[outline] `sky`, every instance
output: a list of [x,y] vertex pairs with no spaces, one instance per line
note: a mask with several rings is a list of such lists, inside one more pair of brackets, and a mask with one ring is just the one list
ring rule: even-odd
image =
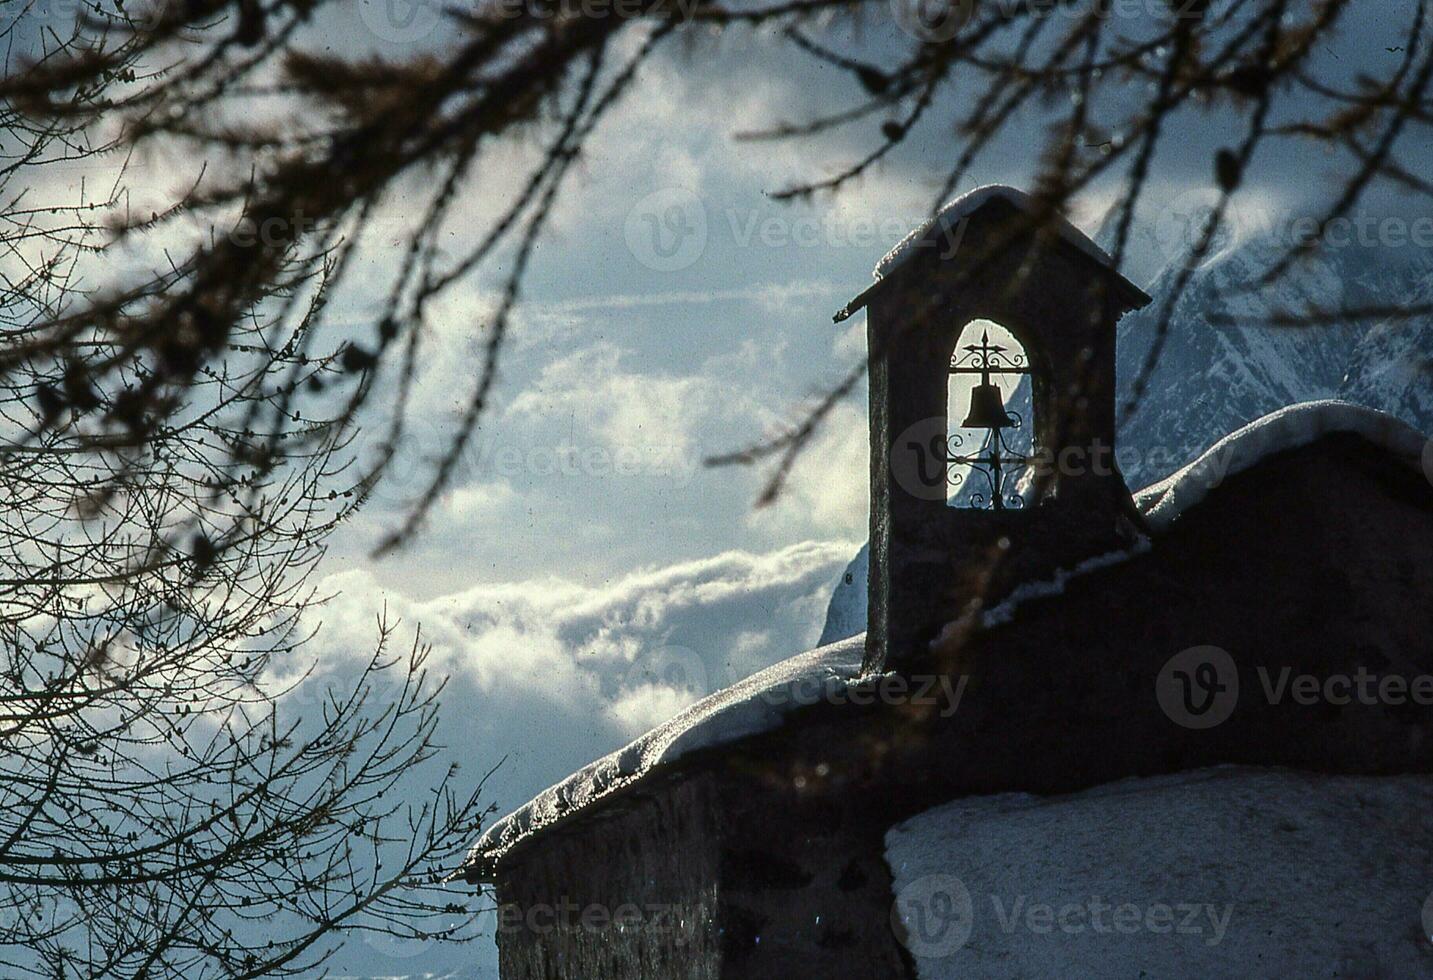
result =
[[[451,676],[442,735],[473,777],[496,767],[489,798],[504,812],[584,763],[619,747],[704,694],[815,644],[831,589],[866,536],[868,467],[864,390],[840,404],[775,505],[754,508],[765,471],[703,466],[705,456],[741,448],[788,423],[864,354],[864,317],[833,325],[832,314],[869,284],[874,263],[929,213],[943,170],[958,149],[945,113],[916,132],[908,147],[834,199],[783,205],[769,195],[798,178],[830,172],[875,143],[877,121],[799,144],[742,142],[735,135],[858,97],[846,75],[746,34],[705,44],[699,56],[672,45],[647,65],[635,89],[589,143],[533,261],[494,403],[454,482],[414,541],[398,554],[375,560],[370,552],[419,489],[423,464],[442,450],[470,387],[496,280],[479,274],[446,299],[433,320],[408,439],[375,501],[334,537],[319,589],[334,596],[316,615],[324,626],[311,645],[320,681],[341,684],[367,658],[383,610],[434,645],[434,665]],[[399,53],[442,40],[432,9],[396,0],[368,0],[346,19],[320,25],[327,45]],[[1146,220],[1152,227],[1187,194],[1208,192],[1213,153],[1229,136],[1219,119],[1190,118],[1158,160]],[[496,976],[490,945],[450,955],[378,940],[353,940],[333,965],[355,976]],[[1244,201],[1286,210],[1319,193],[1322,161],[1290,151],[1270,153]],[[970,182],[1028,182],[1039,147],[1040,119],[1023,119],[996,145]],[[457,235],[503,205],[530,147],[511,150],[512,169],[490,167],[462,195]],[[1358,52],[1396,43],[1398,23],[1356,8],[1347,43]],[[1120,188],[1108,181],[1075,201],[1070,218],[1092,234]],[[183,181],[172,160],[137,161],[129,180],[159,196]],[[860,41],[877,58],[900,40],[893,23],[877,18]],[[364,251],[359,281],[393,269],[394,251],[379,244]],[[1145,285],[1167,260],[1155,249],[1132,255],[1130,277]],[[373,300],[358,288],[344,313],[360,326]],[[1329,72],[1346,71],[1343,53],[1330,51]]]

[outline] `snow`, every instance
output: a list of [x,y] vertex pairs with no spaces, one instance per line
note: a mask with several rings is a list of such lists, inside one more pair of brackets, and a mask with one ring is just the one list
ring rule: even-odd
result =
[[1433,857],[1433,777],[1330,776],[1269,769],[1223,767],[1154,778],[1125,780],[1074,795],[1046,798],[1015,794],[970,798],[942,805],[889,829],[885,840],[900,922],[920,980],[1095,977],[1411,977],[1433,975],[1433,902],[1427,870]]
[[[1078,577],[1119,564],[1151,550],[1152,544],[1149,538],[1143,536],[1130,548],[1117,550],[1088,558],[1067,569],[1057,569],[1050,578],[1022,583],[1014,588],[1005,599],[995,606],[982,612],[980,623],[982,630],[1010,623],[1020,606],[1026,602],[1036,599],[1063,595],[1069,582]],[[938,650],[962,631],[965,621],[958,619],[947,623],[929,646]]]
[[669,765],[691,752],[727,744],[744,737],[778,728],[787,714],[820,696],[839,691],[859,676],[865,649],[865,633],[789,658],[707,697],[621,749],[579,770],[487,829],[470,852],[468,865],[482,858],[493,861],[523,839],[641,779],[658,766]]
[[942,235],[958,227],[960,223],[992,200],[1002,199],[1027,214],[1048,219],[1061,238],[1103,264],[1112,265],[1111,257],[1063,216],[1049,214],[1048,210],[1028,194],[1010,186],[993,184],[977,188],[949,202],[940,209],[935,216],[911,232],[877,263],[873,273],[875,279],[883,279],[912,256],[932,235]]
[[1148,538],[1141,538],[1134,546],[1085,559],[1070,569],[1058,569],[1050,579],[1023,583],[1012,590],[1006,599],[982,614],[982,627],[989,628],[1010,622],[1021,604],[1033,599],[1062,595],[1069,581],[1083,575],[1119,564],[1135,556],[1150,551],[1151,544]]
[[846,568],[843,575],[834,588],[828,607],[825,622],[818,645],[833,643],[865,631],[867,624],[869,545],[864,543]]
[[1204,500],[1208,493],[1227,479],[1278,453],[1307,446],[1325,436],[1336,433],[1356,434],[1413,466],[1419,468],[1428,438],[1397,418],[1376,410],[1335,399],[1293,405],[1267,415],[1222,439],[1201,456],[1166,479],[1150,486],[1136,495],[1135,502],[1152,532],[1163,532],[1185,511]]

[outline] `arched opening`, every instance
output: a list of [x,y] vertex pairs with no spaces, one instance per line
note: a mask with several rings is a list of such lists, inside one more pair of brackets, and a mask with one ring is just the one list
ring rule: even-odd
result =
[[1030,473],[1029,457],[1033,456],[1035,423],[1029,359],[1023,346],[1008,329],[993,321],[978,318],[966,325],[952,354],[947,395],[948,506],[969,508],[1018,509],[1027,503],[1025,492]]

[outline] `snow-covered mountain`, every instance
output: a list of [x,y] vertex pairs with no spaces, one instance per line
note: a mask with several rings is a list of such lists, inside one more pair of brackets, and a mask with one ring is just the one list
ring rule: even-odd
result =
[[[1135,412],[1121,427],[1118,459],[1131,488],[1137,490],[1174,472],[1224,435],[1288,404],[1338,397],[1394,414],[1424,432],[1433,433],[1433,319],[1325,327],[1284,328],[1264,326],[1273,310],[1400,305],[1419,306],[1433,303],[1433,259],[1404,260],[1375,249],[1353,248],[1332,251],[1300,267],[1272,287],[1250,288],[1279,252],[1272,243],[1258,239],[1231,249],[1197,271],[1175,308],[1165,347]],[[1156,301],[1120,322],[1118,364],[1123,407],[1150,349],[1163,302],[1179,276],[1179,266],[1169,265],[1148,290]],[[861,548],[833,593],[820,643],[833,642],[865,629],[868,548]],[[1232,318],[1233,327],[1214,323]],[[1140,244],[1153,246],[1152,235]]]
[[[1278,408],[1298,402],[1338,397],[1385,410],[1426,431],[1433,428],[1433,401],[1420,367],[1433,352],[1427,321],[1292,328],[1264,326],[1273,311],[1384,305],[1396,301],[1409,305],[1425,303],[1433,292],[1433,261],[1389,262],[1384,252],[1358,248],[1332,251],[1299,268],[1271,287],[1252,288],[1279,252],[1270,243],[1256,239],[1197,272],[1176,305],[1165,347],[1139,407],[1121,428],[1121,464],[1133,490],[1171,473],[1220,437]],[[1150,288],[1156,302],[1126,317],[1119,326],[1119,369],[1122,402],[1127,398],[1153,341],[1164,298],[1172,289],[1179,270],[1170,266]]]
[[[1392,320],[1375,325],[1359,340],[1338,395],[1350,401],[1377,407],[1410,422],[1426,434],[1433,431],[1433,350],[1433,319],[1425,318],[1412,322]],[[1410,304],[1433,305],[1433,275],[1425,271],[1416,294],[1409,299]]]

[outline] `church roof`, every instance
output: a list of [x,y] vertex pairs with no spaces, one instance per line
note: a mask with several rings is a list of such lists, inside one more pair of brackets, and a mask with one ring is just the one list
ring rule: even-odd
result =
[[[1011,186],[992,184],[977,188],[948,202],[931,218],[911,232],[878,262],[873,271],[875,282],[835,315],[835,322],[841,322],[862,308],[905,263],[923,250],[947,241],[947,233],[975,214],[994,202],[1001,202],[1034,219],[1042,222],[1056,234],[1060,240],[1118,275],[1111,257],[1092,240],[1062,215],[1055,213],[1029,194]],[[1119,280],[1135,307],[1147,305],[1151,298],[1120,275]]]
[[[920,250],[922,246],[949,230],[994,200],[1002,200],[1028,216],[1037,217],[1041,215],[1041,205],[1027,193],[1006,185],[992,184],[977,188],[948,202],[929,220],[911,232],[878,262],[873,271],[873,278],[880,280],[892,273]],[[1060,214],[1046,215],[1060,238],[1104,265],[1112,266],[1112,258],[1092,240]]]
[[1327,435],[1345,433],[1359,436],[1415,468],[1422,466],[1433,481],[1433,441],[1396,417],[1374,409],[1334,399],[1295,404],[1269,414],[1228,435],[1187,466],[1135,495],[1135,502],[1151,530],[1162,533],[1179,516],[1202,501],[1221,482],[1279,453],[1307,446]]
[[669,764],[694,751],[727,744],[743,737],[778,728],[787,714],[845,688],[859,677],[865,648],[864,633],[777,663],[725,689],[711,694],[619,750],[592,763],[548,789],[506,817],[491,825],[472,848],[468,861],[469,874],[491,864],[518,843],[603,798],[638,781],[659,765]]

